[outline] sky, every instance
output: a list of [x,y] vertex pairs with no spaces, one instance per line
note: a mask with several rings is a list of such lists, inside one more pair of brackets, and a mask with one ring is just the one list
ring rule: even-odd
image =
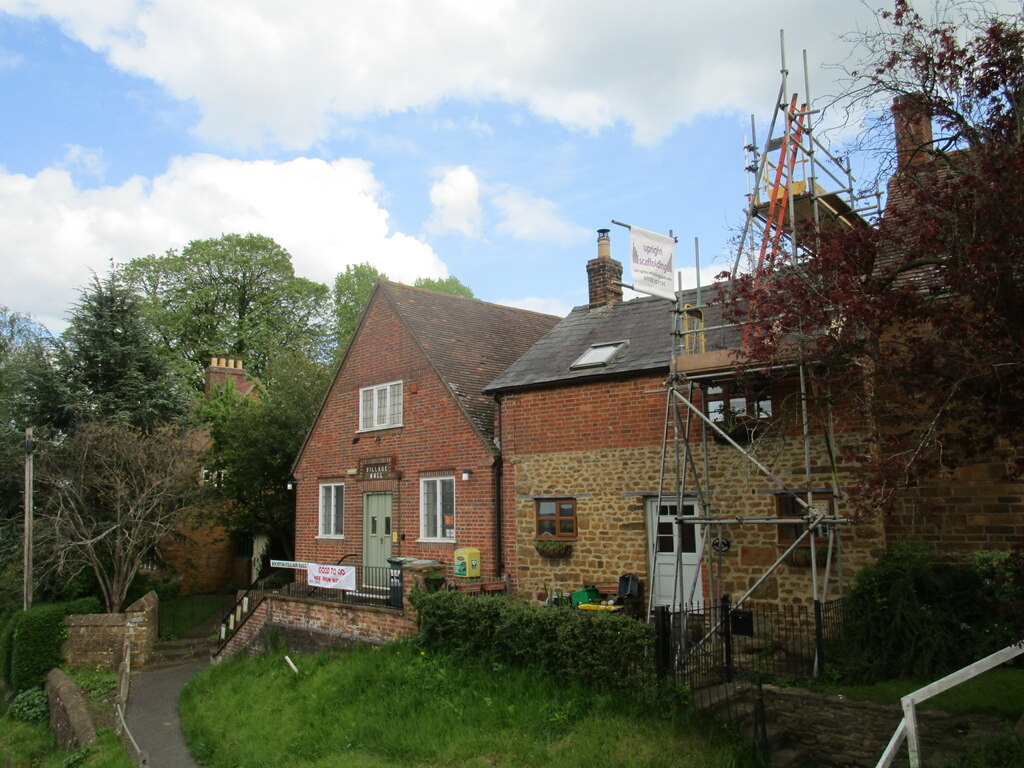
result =
[[678,237],[676,260],[686,285],[695,284],[694,239],[698,238],[703,281],[732,265],[732,240],[743,224],[747,187],[743,146],[750,138],[751,114],[762,127],[770,120],[781,78],[780,30],[784,29],[791,90],[803,90],[802,51],[806,50],[811,96],[821,101],[837,90],[838,65],[851,52],[842,35],[874,28],[877,3],[854,0],[486,0],[0,0],[0,304],[60,331],[81,288],[112,265],[232,232],[269,235],[292,254],[296,274],[327,284],[349,264],[368,262],[397,281],[454,275],[484,300],[562,315],[587,300],[586,262],[596,255],[596,230],[611,228],[612,256],[627,263],[628,232],[613,220]]

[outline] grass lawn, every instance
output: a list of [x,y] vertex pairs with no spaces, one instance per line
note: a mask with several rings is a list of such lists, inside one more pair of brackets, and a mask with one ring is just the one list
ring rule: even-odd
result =
[[[1024,713],[1024,669],[1003,666],[989,671],[923,703],[922,709],[940,709],[956,714],[976,713],[993,715],[1014,722]],[[866,700],[884,704],[899,703],[901,697],[928,685],[933,680],[913,680],[904,679],[882,682],[871,685],[827,684],[820,689],[830,694],[842,694],[852,699]]]
[[57,747],[47,722],[24,723],[0,717],[0,768],[63,768],[72,764],[77,768],[132,768],[132,764],[116,734],[109,728],[99,729],[97,740],[78,754],[82,757],[80,762],[68,763],[69,753]]
[[663,701],[656,706],[637,692],[570,684],[551,675],[424,655],[407,642],[377,649],[369,647],[293,657],[300,674],[293,674],[281,655],[232,658],[201,673],[186,686],[181,703],[183,729],[194,755],[209,768],[251,768],[287,765],[291,768],[418,768],[452,766],[471,768],[519,766],[601,768],[613,766],[731,768],[752,765],[749,747],[736,743],[708,722],[698,722]]
[[223,595],[201,595],[162,601],[159,607],[159,640],[172,640],[180,638],[183,634],[197,626],[215,614],[226,610],[224,606],[227,598]]

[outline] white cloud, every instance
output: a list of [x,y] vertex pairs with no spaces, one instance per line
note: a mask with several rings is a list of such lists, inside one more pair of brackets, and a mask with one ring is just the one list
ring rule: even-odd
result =
[[451,232],[456,232],[472,238],[479,238],[482,228],[483,214],[480,204],[480,182],[472,170],[466,164],[446,171],[441,179],[432,185],[428,196],[433,207],[433,212],[426,225],[426,230],[431,233],[440,234]]
[[47,169],[32,177],[0,171],[0,242],[4,243],[5,280],[0,281],[0,305],[31,313],[54,330],[58,328],[77,291],[88,280],[90,269],[102,274],[110,263],[184,246],[188,241],[233,232],[255,232],[272,237],[292,254],[297,274],[328,284],[348,264],[368,261],[394,279],[409,282],[418,276],[445,276],[449,271],[429,246],[414,237],[389,230],[387,211],[380,206],[380,186],[367,162],[345,159],[332,162],[304,158],[286,162],[244,162],[204,154],[173,160],[165,173],[151,181],[136,176],[118,187],[79,189],[67,170]]
[[527,310],[563,317],[567,316],[573,306],[565,301],[557,298],[524,297],[516,299],[499,299],[495,303]]
[[[735,110],[746,116],[778,88],[778,27],[786,25],[791,70],[797,73],[800,48],[807,47],[811,62],[840,62],[846,51],[835,35],[871,23],[871,12],[865,3],[777,0],[768,11],[758,0],[733,0],[712,5],[676,0],[563,0],[554,3],[535,0],[391,0],[384,2],[229,0],[0,0],[0,8],[21,16],[52,16],[70,36],[105,54],[114,67],[157,81],[177,98],[194,102],[202,115],[197,131],[205,138],[251,147],[268,141],[303,149],[330,135],[339,122],[428,106],[447,98],[492,99],[526,105],[536,113],[575,128],[596,131],[620,121],[630,125],[638,142],[653,142],[696,115]],[[834,73],[813,71],[812,93],[828,92]]]
[[107,166],[102,149],[90,149],[77,145],[70,145],[67,150],[63,159],[58,163],[57,168],[86,177],[90,177],[102,181],[107,170]]
[[535,197],[520,189],[512,189],[494,196],[493,202],[503,218],[497,225],[498,232],[524,240],[538,242],[547,242],[565,245],[577,245],[586,240],[591,234],[589,229],[573,224],[562,217],[559,213],[555,203],[547,199]]

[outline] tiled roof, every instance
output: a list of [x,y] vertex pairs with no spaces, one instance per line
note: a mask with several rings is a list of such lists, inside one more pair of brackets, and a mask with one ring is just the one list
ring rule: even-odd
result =
[[560,321],[558,317],[437,292],[382,280],[379,287],[477,430],[488,444],[492,444],[495,403],[492,398],[483,394],[484,387],[516,360]]
[[[492,393],[599,378],[629,376],[662,370],[668,372],[672,346],[672,318],[673,302],[666,299],[646,297],[592,309],[587,306],[575,307],[570,314],[512,365],[486,387],[486,392]],[[569,367],[593,345],[628,340],[628,345],[605,366],[575,369]],[[735,348],[738,344],[738,331],[732,329],[724,337],[722,332],[708,332],[707,348]],[[704,308],[705,327],[721,325],[720,309],[713,306]],[[696,290],[682,293],[683,304],[697,305]],[[714,285],[703,290],[702,300],[706,305],[718,292]]]

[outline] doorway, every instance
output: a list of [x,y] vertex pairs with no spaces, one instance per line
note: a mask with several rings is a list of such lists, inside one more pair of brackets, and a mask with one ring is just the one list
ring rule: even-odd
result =
[[698,512],[696,502],[684,502],[681,516],[676,501],[659,500],[655,497],[647,500],[648,538],[649,551],[653,560],[650,571],[653,606],[664,605],[678,611],[680,606],[691,602],[696,605],[703,604],[703,589],[698,583],[694,589],[694,582],[698,577],[703,542],[699,525],[678,522],[679,516],[692,517]]

